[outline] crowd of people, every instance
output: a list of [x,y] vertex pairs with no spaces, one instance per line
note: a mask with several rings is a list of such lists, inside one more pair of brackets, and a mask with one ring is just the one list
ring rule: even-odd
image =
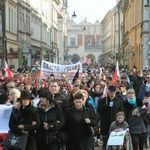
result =
[[[128,127],[132,140],[133,150],[142,150],[149,147],[150,139],[150,74],[149,70],[142,70],[140,69],[135,71],[126,69],[120,69],[120,76],[114,84],[113,77],[115,69],[102,67],[102,69],[98,68],[84,69],[81,78],[76,77],[73,81],[68,81],[65,73],[62,73],[61,79],[56,79],[53,73],[49,75],[48,79],[34,85],[28,82],[30,69],[28,68],[24,70],[20,68],[15,72],[15,76],[12,78],[0,79],[0,104],[6,105],[13,105],[13,109],[9,121],[9,127],[13,132],[20,133],[24,133],[28,135],[28,140],[26,150],[40,150],[44,149],[59,150],[94,150],[94,146],[100,146],[100,140],[103,140],[102,150],[106,149],[109,136],[112,131],[118,132],[122,130],[126,130]],[[58,135],[58,131],[64,132],[68,140],[64,142],[59,139]],[[34,100],[38,98],[39,100],[38,104],[35,107]],[[146,118],[149,121],[145,121],[145,116]]]

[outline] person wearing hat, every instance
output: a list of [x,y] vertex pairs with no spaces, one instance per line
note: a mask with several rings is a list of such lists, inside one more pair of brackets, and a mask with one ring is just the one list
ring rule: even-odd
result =
[[57,136],[56,132],[62,128],[64,124],[64,116],[61,107],[58,106],[56,102],[52,99],[51,93],[50,93],[48,88],[45,87],[44,89],[40,91],[39,95],[40,101],[38,105],[38,111],[40,119],[40,127],[37,131],[36,133],[37,141],[37,150],[41,150],[45,149],[46,150],[60,150],[60,144],[59,139]]
[[40,125],[40,121],[37,109],[33,106],[33,100],[31,94],[30,95],[29,91],[22,91],[18,102],[13,108],[9,121],[9,126],[10,130],[11,130],[15,133],[20,133],[18,134],[24,133],[28,135],[27,145],[26,146],[26,150],[34,150],[36,147],[35,131],[38,129]]
[[97,112],[100,113],[100,117],[101,123],[100,125],[101,129],[101,133],[103,140],[103,150],[106,150],[106,147],[109,133],[109,129],[112,122],[115,121],[116,113],[120,112],[118,111],[123,111],[123,104],[122,100],[119,99],[116,95],[116,90],[117,92],[116,86],[112,85],[108,87],[108,91],[106,97],[105,97],[101,99],[100,98],[98,104],[97,108]]

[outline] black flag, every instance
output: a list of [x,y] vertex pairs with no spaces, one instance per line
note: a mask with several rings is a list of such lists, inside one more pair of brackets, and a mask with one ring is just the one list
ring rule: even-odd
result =
[[73,76],[72,85],[74,83],[77,78],[79,78],[79,69],[78,69],[74,77]]

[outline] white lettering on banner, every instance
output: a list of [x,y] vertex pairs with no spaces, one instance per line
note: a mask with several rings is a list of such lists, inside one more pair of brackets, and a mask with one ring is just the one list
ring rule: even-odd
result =
[[46,69],[50,70],[54,72],[59,72],[59,67],[57,66],[52,65],[48,64],[45,62],[43,64],[43,68]]
[[82,63],[80,62],[75,63],[77,64],[67,65],[63,65],[51,63],[47,61],[43,60],[42,59],[41,67],[40,78],[45,79],[47,79],[48,78],[50,74],[54,74],[54,75],[56,79],[60,79],[61,77],[61,73],[65,73],[66,76],[68,80],[72,80],[72,79],[77,71],[78,69],[79,71],[79,78],[81,77],[82,71]]

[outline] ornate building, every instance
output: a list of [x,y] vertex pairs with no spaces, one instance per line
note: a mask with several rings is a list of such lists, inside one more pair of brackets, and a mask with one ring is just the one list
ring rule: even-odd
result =
[[92,63],[97,63],[101,61],[102,59],[101,55],[102,53],[102,32],[101,23],[98,21],[97,21],[93,24],[86,21],[86,19],[77,25],[72,19],[68,19],[67,29],[68,33],[68,53],[66,56],[66,62],[70,62],[75,63],[79,61],[83,62],[85,57],[90,58],[91,58]]

